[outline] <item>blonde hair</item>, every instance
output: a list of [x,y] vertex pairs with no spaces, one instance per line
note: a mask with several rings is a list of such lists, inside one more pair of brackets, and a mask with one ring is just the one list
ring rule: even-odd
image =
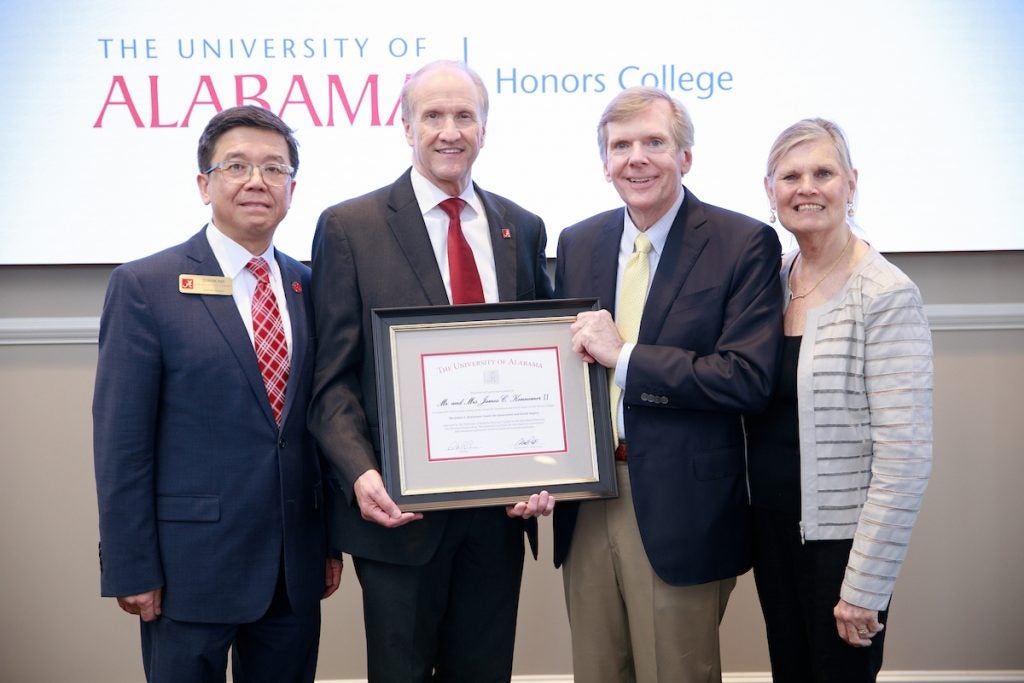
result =
[[820,118],[809,118],[798,121],[781,132],[774,142],[769,153],[766,168],[766,178],[771,179],[774,174],[780,160],[797,145],[807,142],[822,139],[827,139],[834,145],[841,165],[846,175],[853,176],[854,170],[848,145],[845,135],[840,127],[834,122]]
[[644,110],[651,104],[659,100],[669,103],[672,113],[670,129],[674,144],[681,150],[691,150],[694,143],[694,127],[688,112],[683,104],[663,91],[655,88],[636,86],[624,90],[614,97],[604,110],[597,127],[599,148],[602,160],[607,160],[607,124],[628,119]]

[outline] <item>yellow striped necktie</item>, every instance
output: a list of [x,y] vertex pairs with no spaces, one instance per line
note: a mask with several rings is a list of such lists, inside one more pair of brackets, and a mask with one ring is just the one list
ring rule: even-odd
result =
[[[634,251],[627,263],[623,272],[620,294],[615,317],[617,330],[625,342],[637,342],[644,305],[648,291],[650,279],[650,268],[649,253],[652,247],[650,240],[644,233],[639,233],[634,242]],[[619,442],[617,421],[620,390],[614,380],[615,368],[609,368],[609,383],[612,424],[616,447]]]

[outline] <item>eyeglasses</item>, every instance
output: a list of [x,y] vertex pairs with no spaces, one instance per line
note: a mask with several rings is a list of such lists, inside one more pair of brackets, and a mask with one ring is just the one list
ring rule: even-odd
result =
[[220,170],[225,180],[234,183],[245,183],[251,179],[255,168],[259,168],[262,180],[267,185],[280,187],[286,185],[295,173],[294,167],[286,164],[274,163],[256,164],[238,160],[224,160],[206,170],[203,174],[209,174],[216,170]]

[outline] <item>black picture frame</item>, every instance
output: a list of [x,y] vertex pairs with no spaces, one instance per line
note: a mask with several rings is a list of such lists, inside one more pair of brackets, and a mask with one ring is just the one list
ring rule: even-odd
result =
[[[376,373],[382,473],[387,492],[404,512],[515,504],[544,489],[561,501],[617,497],[607,369],[596,363],[586,363],[571,348],[570,326],[578,313],[600,309],[597,299],[563,299],[482,304],[374,309],[371,313]],[[460,407],[454,416],[447,415],[447,399],[427,408],[428,397],[440,379],[428,379],[428,364],[440,360],[460,369],[474,365],[533,365],[537,380],[553,391],[544,394],[543,410],[532,405]],[[487,373],[480,381],[501,385],[504,375],[522,375],[520,368],[498,367],[472,370]],[[474,435],[519,450],[474,454]],[[525,434],[536,424],[554,437],[547,440],[518,436],[521,424]],[[537,397],[498,387],[493,396],[526,401]],[[435,448],[439,434],[447,434],[446,448]],[[466,439],[450,436],[452,431],[465,430],[471,435]],[[539,353],[544,362],[531,363],[516,359],[532,358]],[[558,435],[558,409],[561,413],[561,441]],[[536,442],[544,444],[535,452],[530,450]]]

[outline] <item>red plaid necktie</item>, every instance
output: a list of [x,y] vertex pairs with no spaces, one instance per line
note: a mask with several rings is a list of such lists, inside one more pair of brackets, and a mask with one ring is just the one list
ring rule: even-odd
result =
[[459,198],[449,198],[438,204],[450,218],[447,242],[447,251],[452,300],[452,304],[481,303],[485,301],[480,278],[471,247],[466,240],[461,227],[460,214],[465,202]]
[[245,267],[256,277],[258,282],[252,300],[252,317],[255,349],[270,405],[277,424],[280,425],[289,373],[288,351],[282,321],[275,297],[269,282],[269,266],[263,258],[252,258]]

